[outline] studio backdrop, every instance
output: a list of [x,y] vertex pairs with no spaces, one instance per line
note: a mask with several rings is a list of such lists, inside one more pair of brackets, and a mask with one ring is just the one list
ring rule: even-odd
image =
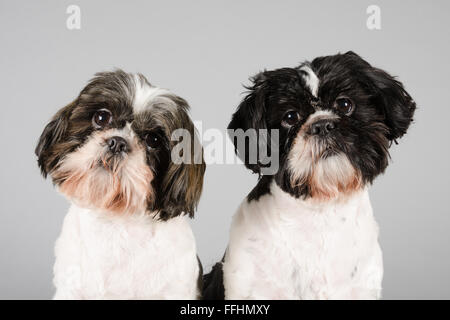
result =
[[[152,84],[169,89],[187,100],[191,107],[191,116],[201,134],[214,128],[222,133],[225,147],[227,126],[249,83],[248,77],[263,70],[294,66],[318,56],[354,51],[373,65],[388,71],[400,79],[417,104],[414,123],[399,145],[393,145],[390,150],[392,161],[385,173],[376,179],[369,191],[375,216],[379,224],[384,263],[383,299],[450,298],[450,168],[449,129],[450,109],[448,95],[450,67],[449,62],[450,3],[446,1],[323,1],[114,1],[0,0],[0,88],[1,92],[0,221],[0,299],[47,299],[53,296],[52,272],[54,244],[69,206],[68,201],[54,190],[50,180],[44,180],[40,175],[34,149],[44,126],[56,111],[74,99],[95,73],[120,68],[129,72],[141,72]],[[225,157],[207,165],[203,192],[195,218],[191,222],[205,272],[221,258],[227,246],[231,219],[239,204],[256,183],[257,177],[242,165],[227,164]]]

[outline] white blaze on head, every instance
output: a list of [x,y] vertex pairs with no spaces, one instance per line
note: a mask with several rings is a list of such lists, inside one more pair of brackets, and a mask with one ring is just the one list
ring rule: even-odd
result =
[[133,106],[134,113],[138,113],[144,111],[148,106],[150,101],[161,95],[166,95],[171,93],[168,90],[152,86],[137,75],[134,75],[135,89],[134,95]]
[[311,68],[310,66],[305,64],[299,69],[307,74],[304,77],[305,81],[311,93],[314,97],[317,97],[319,84],[319,80],[317,76]]

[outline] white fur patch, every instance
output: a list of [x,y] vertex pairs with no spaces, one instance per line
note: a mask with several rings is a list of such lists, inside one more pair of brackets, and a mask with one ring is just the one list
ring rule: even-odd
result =
[[378,226],[374,219],[367,190],[361,190],[353,195],[344,202],[330,201],[317,203],[309,200],[296,199],[283,191],[273,182],[270,194],[263,195],[257,202],[244,200],[233,219],[228,247],[223,268],[226,299],[375,299],[380,298],[383,269],[381,250],[378,243]]
[[54,282],[56,289],[55,299],[196,299],[199,295],[197,284],[199,269],[196,254],[195,240],[187,218],[181,216],[165,221],[156,221],[148,215],[108,216],[103,213],[80,208],[73,204],[65,218],[62,231],[56,243],[55,251]]
[[317,97],[319,84],[319,80],[317,76],[311,68],[311,67],[305,64],[299,69],[303,71],[307,74],[304,78],[306,83],[306,84],[310,90],[311,94],[315,97]]
[[143,81],[136,75],[134,75],[135,88],[133,105],[133,109],[135,113],[144,112],[149,106],[150,102],[159,96],[164,95],[169,95],[170,91],[169,90],[151,86],[147,83]]

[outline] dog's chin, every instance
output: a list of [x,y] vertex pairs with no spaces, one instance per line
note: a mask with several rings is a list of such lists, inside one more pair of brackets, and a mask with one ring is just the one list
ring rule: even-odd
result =
[[52,174],[53,179],[62,193],[74,203],[79,206],[97,211],[119,214],[126,214],[145,213],[149,204],[154,199],[151,190],[151,182],[153,178],[153,174],[143,158],[139,153],[113,156],[102,152],[102,156],[89,159],[83,149],[81,149],[66,157]]
[[355,169],[346,155],[331,144],[325,143],[319,143],[313,140],[302,143],[295,144],[288,158],[291,181],[290,182],[292,187],[307,186],[309,191],[308,196],[312,199],[319,201],[324,201],[336,199],[344,199],[363,187],[361,175],[359,170]]
[[345,155],[332,150],[330,151],[324,152],[320,159],[313,166],[308,183],[312,199],[323,200],[341,198],[345,198],[361,188],[362,187],[360,174],[355,169]]

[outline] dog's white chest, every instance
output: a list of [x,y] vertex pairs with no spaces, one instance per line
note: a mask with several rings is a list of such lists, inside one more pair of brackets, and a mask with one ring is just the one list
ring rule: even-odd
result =
[[195,242],[189,225],[183,216],[164,222],[150,222],[148,217],[105,219],[87,210],[72,207],[66,217],[61,235],[56,244],[56,261],[54,271],[57,290],[55,298],[105,299],[165,299],[196,298],[197,294],[198,265],[196,257]]
[[[379,230],[373,218],[367,191],[362,192],[345,203],[336,203],[320,206],[294,199],[273,185],[271,189],[272,194],[261,197],[258,201],[244,202],[235,216],[232,227],[230,244],[224,266],[225,285],[227,298],[315,299],[378,298],[381,289],[382,267],[382,259],[377,239]],[[241,282],[240,289],[236,290],[235,282]]]

